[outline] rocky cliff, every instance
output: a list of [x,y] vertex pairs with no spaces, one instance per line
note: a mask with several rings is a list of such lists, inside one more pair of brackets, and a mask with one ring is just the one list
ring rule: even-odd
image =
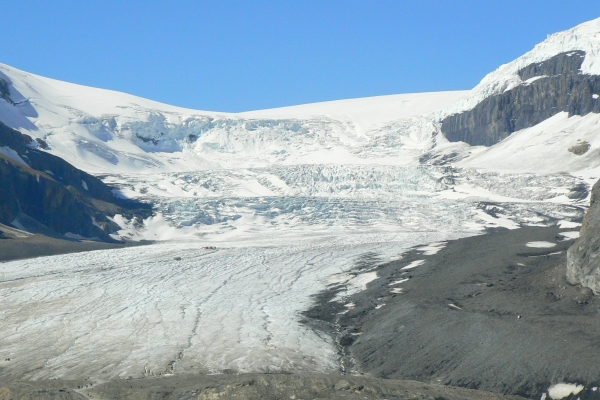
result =
[[567,112],[571,115],[585,115],[591,112],[600,113],[600,76],[581,73],[581,67],[587,54],[583,51],[571,51],[558,54],[545,61],[528,65],[518,71],[522,83],[513,88],[486,98],[470,110],[448,116],[442,120],[441,130],[449,141],[454,142],[462,141],[472,145],[490,146],[502,140],[515,131],[534,126],[560,112]]
[[570,283],[575,284],[580,284],[593,290],[596,295],[600,294],[600,179],[593,187],[591,195],[590,207],[585,216],[581,230],[579,239],[570,247],[567,253],[567,278]]
[[120,228],[106,216],[113,216],[118,213],[132,217],[136,215],[142,217],[150,215],[151,207],[145,204],[119,199],[114,196],[111,188],[98,179],[74,167],[60,158],[40,150],[40,144],[29,137],[0,123],[0,223],[16,226],[31,232],[53,235],[93,238],[106,241],[111,241],[109,234]]

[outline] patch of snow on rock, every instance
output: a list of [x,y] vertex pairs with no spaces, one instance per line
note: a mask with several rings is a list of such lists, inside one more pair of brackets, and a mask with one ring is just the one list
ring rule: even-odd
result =
[[535,248],[551,248],[556,246],[556,244],[554,243],[543,241],[535,241],[526,243],[527,248],[528,247]]
[[581,226],[582,225],[581,223],[563,220],[562,220],[557,223],[557,224],[559,228],[564,229],[576,228]]
[[423,255],[427,256],[436,254],[446,246],[446,242],[441,242],[437,243],[431,243],[426,246],[420,247],[415,250],[424,251]]
[[565,232],[561,232],[558,234],[565,237],[565,239],[576,239],[580,236],[580,232],[578,231],[569,231]]
[[15,150],[7,146],[3,146],[5,147],[0,147],[0,154],[1,154],[12,160],[25,166],[29,167],[29,164],[22,159]]
[[409,270],[417,267],[425,263],[425,260],[415,260],[406,266],[400,269],[405,270]]
[[562,383],[558,383],[551,386],[548,390],[550,397],[554,400],[559,400],[571,395],[575,395],[579,393],[584,389],[584,385]]

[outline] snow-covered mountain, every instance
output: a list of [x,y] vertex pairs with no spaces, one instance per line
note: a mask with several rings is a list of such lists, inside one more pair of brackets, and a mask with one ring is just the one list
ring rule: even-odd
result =
[[[561,54],[567,54],[576,55],[582,52],[584,56],[579,68],[582,74],[591,76],[600,75],[600,18],[583,23],[567,30],[548,35],[547,39],[537,45],[529,52],[509,63],[502,65],[482,79],[478,85],[472,89],[469,95],[457,102],[446,110],[446,114],[466,111],[474,108],[478,104],[489,97],[503,93],[518,86],[527,84],[535,81],[534,77],[523,77],[521,73],[527,67],[545,62]],[[554,74],[561,71],[554,70]]]
[[[409,94],[345,100],[233,114],[184,109],[122,93],[63,82],[34,75],[0,63],[0,120],[36,139],[40,147],[119,188],[117,195],[147,201],[155,205],[156,214],[142,229],[129,226],[126,220],[115,217],[122,227],[121,237],[169,238],[184,237],[222,238],[247,232],[303,231],[302,226],[318,226],[325,232],[359,224],[361,231],[407,227],[400,205],[410,204],[406,196],[422,196],[416,202],[427,203],[431,197],[464,204],[464,199],[520,202],[564,197],[566,204],[580,203],[599,168],[600,136],[596,133],[600,122],[600,103],[596,107],[596,73],[600,72],[597,49],[600,38],[600,19],[553,35],[523,56],[488,75],[473,91]],[[474,209],[449,224],[433,224],[454,232],[465,224],[472,226]],[[492,175],[501,180],[513,179],[512,189],[485,181]],[[349,217],[348,210],[360,210],[361,217]],[[428,227],[428,218],[411,223]],[[540,193],[529,190],[532,178]],[[367,216],[371,209],[384,211]],[[551,176],[567,172],[575,176]],[[359,197],[361,206],[350,203]]]
[[[442,149],[436,149],[433,153],[439,158],[442,154],[456,161],[466,157],[459,165],[516,171],[545,172],[570,172],[590,170],[598,167],[599,139],[598,130],[600,107],[600,18],[582,24],[571,29],[551,35],[529,52],[489,74],[466,96],[444,110],[440,116],[442,133],[453,143]],[[488,149],[472,149],[482,144]]]
[[435,129],[430,121],[421,115],[448,106],[467,92],[452,92],[409,94],[330,102],[236,114],[199,111],[175,107],[121,93],[62,82],[30,74],[5,65],[0,65],[0,77],[5,83],[4,101],[0,101],[0,119],[7,124],[47,143],[51,152],[60,156],[80,168],[93,172],[148,173],[287,164],[316,163],[365,164],[373,162],[399,164],[411,163],[418,154],[433,145],[431,134]]
[[[302,164],[374,164],[383,165],[452,164],[514,171],[543,172],[572,172],[598,167],[596,150],[600,144],[595,135],[596,117],[600,111],[600,64],[598,52],[600,37],[600,20],[592,20],[569,30],[551,35],[529,52],[489,74],[472,91],[408,94],[328,102],[234,114],[184,109],[113,91],[92,88],[41,77],[0,63],[0,121],[48,144],[48,151],[89,172],[100,173],[143,173],[191,171]],[[515,137],[507,141],[502,140],[515,133]]]
[[0,224],[11,224],[20,229],[52,236],[65,236],[71,238],[86,237],[106,241],[111,241],[109,234],[119,229],[118,225],[108,219],[116,213],[125,214],[132,218],[136,215],[141,218],[148,217],[152,213],[149,205],[116,198],[113,193],[113,189],[95,177],[75,168],[60,158],[34,148],[37,144],[33,139],[0,123]]

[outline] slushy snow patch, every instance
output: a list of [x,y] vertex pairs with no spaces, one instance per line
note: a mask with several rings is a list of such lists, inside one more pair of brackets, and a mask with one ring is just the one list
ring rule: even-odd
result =
[[369,272],[358,275],[349,281],[348,282],[348,287],[346,295],[352,295],[362,291],[366,290],[368,284],[376,279],[377,279],[377,272]]
[[535,242],[530,242],[526,243],[527,248],[528,247],[535,248],[551,248],[556,246],[556,244],[550,242],[542,241],[533,241]]
[[400,269],[404,270],[407,270],[415,268],[425,263],[425,260],[415,260],[406,266]]
[[409,280],[409,278],[405,278],[403,279],[397,280],[393,282],[392,282],[389,284],[390,286],[399,284],[405,282]]
[[581,223],[574,222],[570,221],[562,220],[557,223],[557,226],[558,224],[559,228],[564,229],[576,228],[581,226]]
[[561,232],[558,234],[565,237],[565,239],[576,239],[580,236],[580,232],[578,231],[569,231],[565,232]]
[[437,254],[438,252],[446,246],[446,242],[441,242],[437,243],[431,243],[426,246],[420,247],[415,250],[423,251],[426,256]]
[[575,384],[557,383],[559,384],[552,385],[548,390],[550,396],[553,400],[557,400],[562,399],[572,394],[576,395],[581,392],[584,388],[584,386]]

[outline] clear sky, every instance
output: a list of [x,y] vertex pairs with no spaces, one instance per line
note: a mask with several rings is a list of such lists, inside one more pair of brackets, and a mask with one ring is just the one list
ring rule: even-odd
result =
[[169,0],[74,0],[2,1],[2,33],[0,37],[0,62],[37,74],[77,83],[122,91],[171,104],[204,110],[241,111],[347,98],[414,92],[471,89],[487,73],[529,50],[548,35],[600,16],[600,1],[596,0],[275,0]]

